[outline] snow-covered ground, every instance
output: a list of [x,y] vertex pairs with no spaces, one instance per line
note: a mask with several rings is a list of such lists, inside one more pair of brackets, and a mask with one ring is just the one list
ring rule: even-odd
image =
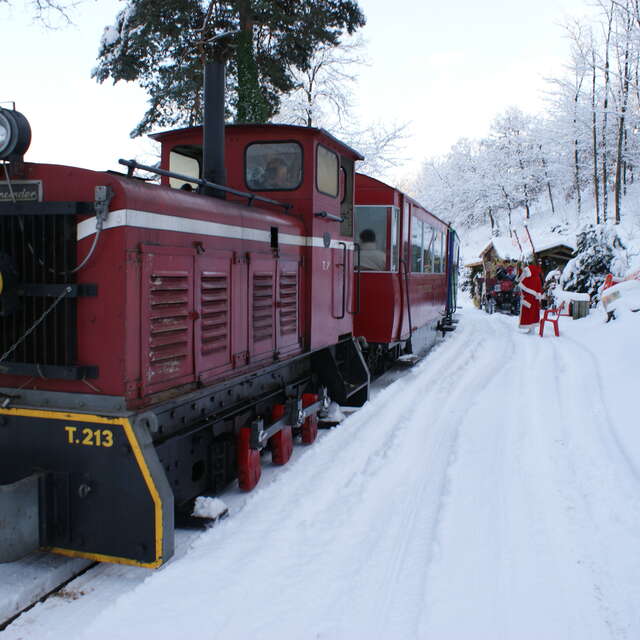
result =
[[63,595],[36,606],[0,634],[1,640],[187,638],[314,638],[579,640],[640,637],[640,449],[638,379],[640,314],[626,314],[607,325],[597,311],[584,320],[560,319],[561,338],[518,334],[515,317],[486,314],[465,306],[458,329],[407,374],[380,391],[371,402],[309,448],[299,448],[297,459],[247,497],[233,504],[231,518],[195,537],[178,559],[156,573],[118,567],[104,569],[92,580],[87,575],[66,587]]

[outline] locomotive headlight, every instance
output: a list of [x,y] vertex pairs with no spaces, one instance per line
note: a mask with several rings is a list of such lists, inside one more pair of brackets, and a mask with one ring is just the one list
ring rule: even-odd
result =
[[9,140],[11,136],[11,131],[9,123],[6,117],[4,117],[0,112],[0,153],[2,153],[7,145],[9,144]]
[[20,113],[14,110],[9,110],[0,108],[0,160],[6,159],[10,157],[22,157],[28,148],[31,140],[31,131],[30,126],[26,118]]

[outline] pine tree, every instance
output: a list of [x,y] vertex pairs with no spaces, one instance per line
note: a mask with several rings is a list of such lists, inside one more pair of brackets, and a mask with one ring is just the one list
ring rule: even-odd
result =
[[292,90],[295,85],[291,68],[306,70],[315,50],[322,45],[337,45],[343,32],[352,33],[366,22],[356,0],[234,0],[226,2],[203,0],[128,0],[124,9],[118,14],[115,25],[105,29],[100,48],[97,67],[92,74],[99,81],[138,81],[149,95],[149,108],[131,136],[141,135],[153,128],[200,123],[203,62],[208,59],[227,60],[228,64],[230,98],[227,106],[238,122],[265,122],[277,111],[280,96]]
[[576,256],[568,262],[563,271],[561,278],[561,285],[565,290],[590,294],[592,300],[597,301],[599,297],[598,292],[605,279],[607,274],[621,275],[627,267],[627,260],[626,249],[613,227],[605,225],[587,225],[577,236],[577,243]]

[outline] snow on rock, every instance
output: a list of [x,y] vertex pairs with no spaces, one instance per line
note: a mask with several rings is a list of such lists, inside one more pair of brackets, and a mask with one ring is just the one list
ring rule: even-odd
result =
[[198,496],[195,501],[192,516],[200,518],[215,519],[224,513],[228,512],[228,508],[225,502],[218,498],[214,497]]

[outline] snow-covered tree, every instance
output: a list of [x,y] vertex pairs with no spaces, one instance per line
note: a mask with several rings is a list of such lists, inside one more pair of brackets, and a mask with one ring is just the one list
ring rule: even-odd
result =
[[291,75],[295,80],[295,89],[282,98],[279,111],[272,120],[281,123],[320,127],[326,129],[360,152],[366,158],[357,168],[369,175],[381,177],[391,169],[399,165],[402,160],[400,153],[403,140],[408,136],[409,123],[386,122],[363,123],[361,117],[356,117],[353,90],[357,83],[357,67],[367,64],[364,41],[360,38],[342,39],[338,46],[320,46],[311,59],[308,69],[304,70],[290,68]]
[[15,6],[19,5],[24,6],[26,11],[31,13],[36,21],[48,28],[54,28],[61,23],[66,24],[71,24],[73,9],[84,0],[0,0],[0,5]]
[[575,258],[569,261],[563,271],[561,278],[561,286],[566,290],[590,294],[592,300],[598,301],[598,291],[604,281],[607,274],[623,275],[628,267],[628,260],[625,247],[618,236],[615,228],[607,225],[595,225],[589,224],[577,236],[577,248]]

